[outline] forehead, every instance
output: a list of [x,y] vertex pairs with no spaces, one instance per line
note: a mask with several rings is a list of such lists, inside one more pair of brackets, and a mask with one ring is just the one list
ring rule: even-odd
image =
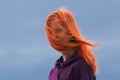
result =
[[47,19],[47,23],[48,25],[53,24],[57,22],[62,21],[59,15],[55,13],[54,13],[50,15],[49,15]]
[[65,27],[65,25],[64,21],[60,18],[61,17],[56,14],[53,14],[49,16],[47,20],[47,23],[48,27]]
[[56,32],[57,31],[61,32],[70,33],[70,30],[69,30],[67,22],[65,21],[63,17],[62,17],[56,13],[49,15],[48,20],[47,18],[47,23],[48,27],[50,30],[54,30]]

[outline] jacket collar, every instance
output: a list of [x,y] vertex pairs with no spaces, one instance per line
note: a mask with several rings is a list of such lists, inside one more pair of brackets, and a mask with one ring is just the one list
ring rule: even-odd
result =
[[82,58],[79,54],[75,52],[73,55],[64,62],[63,61],[63,57],[61,56],[56,62],[55,66],[58,68],[59,68],[63,67],[68,66],[74,62]]

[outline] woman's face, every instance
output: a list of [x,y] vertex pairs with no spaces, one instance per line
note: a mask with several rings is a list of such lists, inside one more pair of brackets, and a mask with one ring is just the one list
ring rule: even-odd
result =
[[53,17],[55,18],[50,18],[50,20],[48,20],[47,24],[49,28],[48,31],[49,32],[48,35],[50,35],[50,38],[52,46],[58,50],[65,52],[63,51],[69,51],[73,49],[73,47],[67,47],[65,46],[75,45],[76,41],[76,39],[71,33],[68,27],[67,28],[67,24],[59,18],[57,17]]
[[52,33],[52,34],[54,37],[55,38],[58,40],[62,40],[64,42],[65,40],[65,42],[70,40],[68,39],[72,37],[72,35],[67,26],[62,20],[58,19],[57,20],[51,27]]

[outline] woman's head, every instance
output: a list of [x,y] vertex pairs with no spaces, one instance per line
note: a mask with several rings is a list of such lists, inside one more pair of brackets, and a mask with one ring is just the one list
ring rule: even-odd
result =
[[61,52],[67,52],[75,50],[77,50],[77,51],[87,62],[93,69],[94,73],[96,73],[97,69],[95,62],[95,58],[92,52],[89,47],[90,46],[95,47],[96,45],[97,44],[93,44],[86,40],[82,37],[77,26],[74,18],[71,12],[62,8],[60,8],[50,14],[48,16],[46,20],[46,33],[49,41],[52,47],[57,50]]
[[[65,51],[66,49],[67,47],[67,49],[70,48],[72,49],[78,47],[79,45],[78,43],[80,42],[77,40],[77,36],[79,36],[79,32],[77,28],[76,30],[77,27],[74,19],[71,13],[68,11],[64,9],[60,9],[62,8],[59,9],[52,13],[48,15],[46,22],[46,30],[48,38],[52,47],[59,51]],[[74,29],[74,33],[73,31]]]

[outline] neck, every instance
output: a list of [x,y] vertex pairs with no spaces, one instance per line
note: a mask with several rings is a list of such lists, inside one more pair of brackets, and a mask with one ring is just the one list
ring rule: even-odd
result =
[[63,61],[65,61],[69,58],[74,54],[74,50],[73,52],[66,53],[62,53]]

